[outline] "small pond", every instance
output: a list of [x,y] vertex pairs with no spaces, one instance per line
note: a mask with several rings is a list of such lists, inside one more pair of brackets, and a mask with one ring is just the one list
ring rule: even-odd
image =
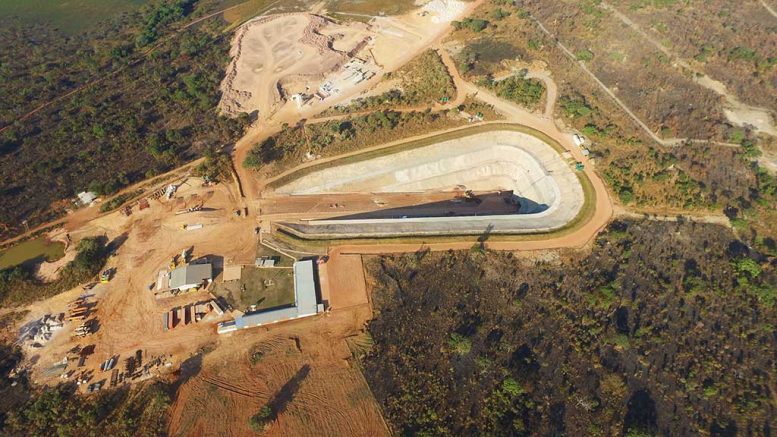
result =
[[52,242],[43,237],[28,240],[6,249],[0,250],[0,268],[5,268],[21,264],[30,264],[45,261],[55,261],[64,256],[64,251],[65,245],[60,242]]

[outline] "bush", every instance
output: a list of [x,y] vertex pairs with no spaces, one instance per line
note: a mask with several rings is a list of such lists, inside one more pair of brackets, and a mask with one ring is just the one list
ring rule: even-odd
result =
[[258,433],[264,431],[274,419],[274,415],[272,410],[269,405],[265,405],[254,415],[249,419],[249,425],[253,431]]
[[450,335],[448,343],[451,348],[456,354],[460,355],[464,355],[468,354],[471,350],[471,340],[458,333],[454,333]]
[[468,18],[460,22],[458,21],[453,21],[452,24],[455,29],[459,30],[465,28],[467,28],[475,32],[480,32],[486,28],[489,24],[487,20],[477,19]]
[[497,8],[491,12],[490,17],[495,20],[501,20],[509,16],[510,14],[509,12],[504,10],[501,8]]
[[576,55],[577,59],[583,61],[587,61],[585,62],[591,61],[594,57],[594,53],[587,49],[577,52]]
[[592,109],[587,103],[584,97],[577,98],[565,96],[562,96],[559,102],[565,113],[568,117],[573,118],[580,117],[584,117],[588,115],[592,112]]
[[526,79],[517,76],[513,76],[500,81],[485,81],[480,84],[494,90],[498,96],[531,108],[536,106],[541,100],[544,93],[544,87],[541,81],[530,79]]

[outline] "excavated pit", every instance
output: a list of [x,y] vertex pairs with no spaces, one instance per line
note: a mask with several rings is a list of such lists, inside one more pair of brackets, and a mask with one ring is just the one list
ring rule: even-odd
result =
[[563,159],[555,149],[537,137],[518,131],[497,129],[492,131],[469,134],[465,132],[459,137],[358,162],[354,162],[314,171],[275,189],[275,196],[326,196],[368,194],[377,197],[413,193],[420,195],[445,192],[460,193],[468,191],[479,193],[511,193],[509,201],[516,205],[513,212],[480,214],[475,208],[470,215],[450,212],[448,217],[432,214],[415,216],[411,211],[400,216],[377,218],[373,216],[354,214],[323,219],[278,222],[280,228],[301,237],[319,239],[404,236],[409,235],[470,235],[484,233],[522,234],[547,232],[563,228],[579,214],[585,201],[581,183],[570,162]]

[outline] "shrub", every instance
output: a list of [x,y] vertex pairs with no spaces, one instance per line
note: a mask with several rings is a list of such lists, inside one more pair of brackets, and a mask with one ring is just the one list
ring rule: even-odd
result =
[[464,355],[468,354],[471,350],[472,343],[470,339],[460,334],[456,333],[452,333],[448,342],[449,345],[454,352],[459,355]]
[[249,419],[249,425],[253,431],[258,433],[264,431],[269,425],[273,420],[274,415],[272,410],[269,405],[265,405],[254,415]]
[[480,32],[486,28],[489,24],[487,20],[477,19],[468,18],[462,21],[453,21],[452,24],[455,29],[459,30],[464,28],[468,28],[475,32]]
[[583,61],[587,61],[585,62],[591,61],[594,57],[594,53],[587,49],[579,51],[576,54],[577,59]]

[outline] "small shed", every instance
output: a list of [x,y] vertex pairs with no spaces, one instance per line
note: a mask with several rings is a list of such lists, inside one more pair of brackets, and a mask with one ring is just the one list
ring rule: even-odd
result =
[[97,197],[97,195],[93,192],[86,192],[86,191],[77,194],[78,200],[81,205],[88,205],[92,203]]

